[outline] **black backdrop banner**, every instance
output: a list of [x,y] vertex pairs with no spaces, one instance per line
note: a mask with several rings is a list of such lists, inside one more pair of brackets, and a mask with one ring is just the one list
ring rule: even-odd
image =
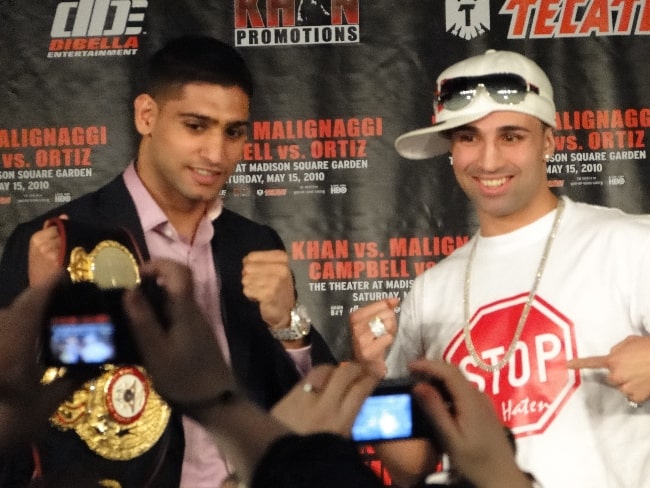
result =
[[452,63],[490,48],[515,50],[532,58],[547,72],[554,86],[557,109],[556,155],[548,167],[550,185],[573,198],[638,213],[649,212],[647,130],[650,123],[650,64],[645,60],[650,46],[650,0],[622,2],[615,0],[568,2],[557,0],[172,0],[0,0],[0,79],[4,90],[0,107],[0,248],[16,224],[98,187],[119,173],[134,156],[137,140],[130,107],[140,81],[139,65],[168,39],[191,32],[214,35],[238,47],[256,75],[251,136],[244,157],[223,193],[227,207],[276,228],[287,245],[301,298],[336,355],[343,361],[351,356],[347,316],[352,309],[379,298],[404,295],[416,276],[465,243],[476,228],[476,219],[456,184],[446,156],[423,161],[405,161],[396,154],[392,143],[399,134],[431,123],[433,84],[438,73]]

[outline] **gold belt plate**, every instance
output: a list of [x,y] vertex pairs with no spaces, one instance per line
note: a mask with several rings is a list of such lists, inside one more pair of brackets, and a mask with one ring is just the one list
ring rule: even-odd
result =
[[73,429],[92,451],[106,459],[123,461],[133,459],[148,451],[161,437],[168,423],[171,413],[170,407],[153,389],[149,378],[145,370],[139,366],[122,366],[104,365],[105,372],[101,376],[86,383],[79,390],[75,391],[71,398],[60,405],[50,420],[52,425],[63,431]]
[[118,242],[111,240],[105,240],[98,243],[90,253],[86,253],[83,247],[75,247],[70,253],[67,270],[72,282],[88,281],[93,282],[101,288],[134,288],[140,281],[139,268],[136,259],[126,247]]

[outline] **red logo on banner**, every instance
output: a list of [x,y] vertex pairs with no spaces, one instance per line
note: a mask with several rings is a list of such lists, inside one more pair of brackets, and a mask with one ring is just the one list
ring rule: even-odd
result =
[[235,20],[235,45],[251,47],[263,46],[359,43],[359,0],[267,0],[263,2],[259,0],[234,0]]
[[650,1],[567,1],[563,2],[540,0],[506,0],[499,11],[499,15],[507,15],[511,16],[508,39],[535,38],[550,38],[646,35],[650,30]]
[[[497,412],[517,437],[543,433],[580,383],[579,371],[569,370],[566,365],[567,360],[575,357],[575,343],[573,325],[569,320],[539,297],[535,297],[522,333],[516,345],[514,354],[503,368],[492,373],[479,368],[467,349],[463,330],[456,335],[444,353],[444,359],[459,366],[467,378],[491,398]],[[523,294],[479,308],[471,320],[470,327],[472,341],[479,356],[486,364],[495,365],[502,359],[512,341],[514,332],[529,294]]]

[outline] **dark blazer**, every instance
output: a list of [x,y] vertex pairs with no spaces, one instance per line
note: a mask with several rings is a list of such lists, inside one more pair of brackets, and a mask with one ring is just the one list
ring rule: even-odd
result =
[[[280,343],[272,337],[266,324],[262,321],[258,306],[243,295],[241,283],[242,258],[253,250],[285,249],[283,243],[276,231],[224,208],[222,213],[214,222],[215,233],[212,243],[215,265],[221,285],[221,308],[235,376],[254,402],[267,409],[280,399],[301,378],[293,362]],[[0,288],[0,306],[6,306],[28,285],[27,266],[29,237],[40,228],[46,219],[65,213],[73,220],[97,226],[123,227],[129,230],[137,242],[145,260],[149,257],[144,237],[135,206],[120,175],[103,187],[17,227],[7,240],[0,264],[1,283]],[[90,455],[89,466],[107,464],[106,469],[110,471],[120,462],[111,462],[97,456],[88,449],[81,453],[83,445],[71,451],[56,443],[74,444],[80,441],[74,432],[59,432],[52,428],[45,443],[46,448],[49,439],[54,440],[51,460],[49,452],[42,452],[43,471],[47,475],[49,470],[57,471],[64,465],[68,473],[72,462],[77,466]],[[152,486],[178,486],[183,453],[182,429],[177,414],[159,444],[169,442],[166,458],[161,464],[161,474]],[[141,486],[162,447],[157,445],[145,454],[129,462],[143,464],[142,471],[135,468],[123,482],[122,487]],[[313,327],[310,335],[312,360],[313,364],[336,362],[321,335]],[[128,471],[121,465],[115,473],[124,473]]]

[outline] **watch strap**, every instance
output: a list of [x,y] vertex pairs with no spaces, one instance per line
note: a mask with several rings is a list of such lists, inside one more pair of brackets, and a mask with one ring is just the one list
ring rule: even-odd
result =
[[301,339],[305,337],[300,331],[293,327],[287,327],[289,328],[277,329],[271,329],[270,331],[273,337],[278,340],[283,341],[289,341]]

